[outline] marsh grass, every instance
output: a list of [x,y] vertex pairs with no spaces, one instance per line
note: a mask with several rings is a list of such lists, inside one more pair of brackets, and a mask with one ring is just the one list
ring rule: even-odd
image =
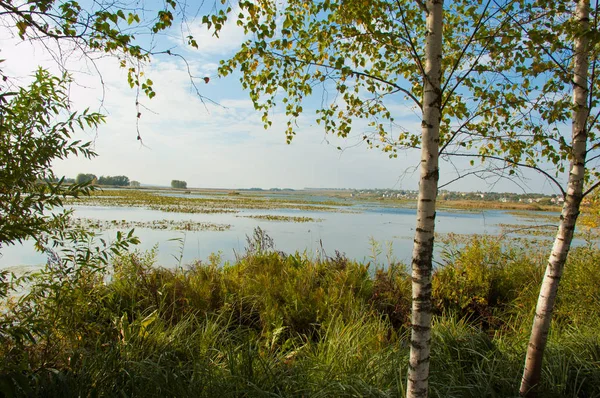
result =
[[154,192],[146,190],[126,189],[122,190],[95,190],[90,196],[71,199],[65,201],[66,206],[70,204],[93,206],[107,206],[140,207],[167,212],[188,213],[202,213],[206,214],[219,213],[236,213],[244,209],[293,209],[309,211],[326,211],[331,212],[342,211],[351,204],[335,201],[315,201],[296,199],[291,200],[284,195],[280,198],[273,198],[265,196],[243,195],[222,195],[212,194],[205,197],[177,196],[169,196],[161,192]]
[[239,217],[250,218],[269,221],[292,222],[302,223],[307,222],[320,222],[324,219],[300,216],[293,216],[271,215],[251,215],[249,216],[236,216]]
[[[70,277],[69,264],[64,262],[63,273],[45,273],[31,278],[34,293],[4,303],[5,320],[0,327],[0,353],[5,359],[0,366],[0,390],[5,396],[256,397],[357,397],[403,397],[407,372],[410,277],[403,264],[391,263],[385,269],[352,261],[338,253],[335,257],[315,260],[302,253],[287,255],[275,251],[267,237],[255,233],[248,251],[235,262],[222,264],[218,256],[177,269],[167,269],[156,266],[154,253],[126,253],[114,258],[109,269],[80,267],[77,276]],[[443,264],[434,275],[435,316],[433,334],[431,397],[516,397],[537,289],[543,273],[544,260],[534,249],[477,236],[464,245],[448,245]],[[589,247],[574,249],[570,254],[544,365],[544,375],[540,393],[544,397],[600,397],[600,301],[599,292],[600,250]]]
[[220,224],[208,222],[200,222],[192,220],[167,220],[167,219],[148,221],[110,220],[93,219],[89,218],[78,217],[70,219],[70,227],[74,227],[83,228],[94,231],[101,231],[114,229],[125,230],[135,228],[144,228],[158,230],[201,231],[224,231],[231,228],[231,224]]
[[440,208],[443,209],[447,208],[452,209],[488,209],[511,210],[549,211],[560,212],[561,208],[560,206],[552,205],[541,205],[537,203],[527,203],[505,202],[507,203],[492,201],[458,200],[453,200],[451,201],[444,201],[440,202]]

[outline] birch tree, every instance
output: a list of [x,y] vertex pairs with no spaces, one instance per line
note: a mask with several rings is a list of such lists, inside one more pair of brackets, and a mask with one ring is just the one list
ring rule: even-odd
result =
[[432,302],[431,297],[431,282],[437,193],[439,177],[439,160],[440,126],[442,106],[441,82],[442,70],[443,0],[432,0],[425,3],[426,23],[425,63],[423,84],[422,109],[421,157],[419,189],[414,245],[412,257],[412,282],[411,343],[407,389],[407,397],[426,397],[428,393],[428,385],[431,339]]
[[[571,143],[568,153],[570,164],[566,193],[564,192],[565,201],[562,209],[559,226],[548,262],[540,291],[527,352],[522,382],[520,388],[520,395],[533,396],[541,378],[543,353],[546,345],[559,284],[571,245],[583,197],[593,189],[585,191],[586,176],[589,182],[590,173],[586,171],[586,163],[588,136],[594,137],[591,131],[596,123],[597,116],[589,120],[591,107],[597,104],[594,87],[590,87],[589,68],[592,57],[592,84],[594,84],[596,59],[590,47],[590,0],[577,0],[575,4],[571,34],[567,36],[573,40],[572,79],[572,128]],[[597,143],[589,149],[595,149]]]
[[[242,71],[241,83],[260,112],[266,129],[272,125],[271,110],[281,104],[288,119],[284,132],[290,143],[298,130],[296,121],[307,105],[306,99],[321,94],[322,102],[314,109],[316,121],[324,126],[325,132],[345,138],[357,130],[358,120],[368,121],[368,127],[361,131],[363,140],[372,147],[380,149],[393,158],[400,149],[416,148],[421,150],[419,194],[412,264],[413,295],[410,354],[407,390],[407,397],[424,397],[428,395],[429,359],[431,340],[431,278],[435,222],[435,210],[439,176],[439,155],[465,145],[469,137],[462,139],[470,122],[480,117],[479,105],[473,101],[475,81],[502,70],[501,62],[491,70],[483,61],[494,50],[496,34],[504,28],[499,7],[492,2],[476,3],[465,1],[450,2],[445,10],[442,0],[414,1],[355,0],[333,1],[290,0],[281,4],[271,0],[239,1],[203,17],[203,23],[217,35],[231,18],[243,28],[248,38],[233,57],[220,63],[220,75],[227,75],[236,70]],[[392,106],[395,101],[404,105],[411,104],[421,116],[421,131],[402,128],[396,124]]]
[[[546,345],[559,284],[572,242],[582,200],[599,186],[599,174],[596,167],[600,148],[597,132],[600,113],[598,106],[598,94],[600,87],[597,77],[597,69],[599,44],[597,6],[591,9],[589,0],[567,1],[540,1],[514,3],[512,7],[502,7],[504,15],[510,19],[504,31],[497,35],[498,45],[495,49],[495,55],[502,60],[504,73],[497,75],[496,83],[476,82],[473,90],[485,111],[478,119],[470,121],[465,127],[471,137],[463,147],[454,152],[454,156],[477,157],[486,162],[500,161],[512,175],[522,169],[533,169],[553,184],[565,199],[539,296],[527,352],[520,392],[522,396],[534,396],[536,386],[540,383],[543,353]],[[567,133],[566,126],[571,123],[571,134]],[[561,175],[566,172],[568,176],[565,183]]]

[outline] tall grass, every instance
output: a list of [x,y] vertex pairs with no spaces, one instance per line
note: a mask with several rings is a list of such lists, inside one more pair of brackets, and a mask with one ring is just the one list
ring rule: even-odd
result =
[[[110,269],[79,267],[75,275],[73,264],[63,263],[60,272],[46,272],[30,279],[30,292],[18,300],[4,300],[5,319],[0,328],[0,392],[6,396],[64,397],[69,396],[194,397],[262,397],[403,396],[409,343],[410,278],[402,264],[390,264],[383,270],[342,257],[313,260],[302,254],[286,255],[275,251],[263,239],[234,263],[221,264],[218,256],[174,270],[156,266],[153,253],[127,253],[113,259]],[[544,264],[534,250],[485,237],[475,237],[464,246],[447,247],[445,263],[434,275],[436,314],[433,330],[431,395],[435,397],[516,397],[531,319]],[[540,397],[600,397],[600,298],[599,293],[600,250],[589,247],[572,250],[565,274],[546,357]],[[571,300],[582,292],[586,300]]]

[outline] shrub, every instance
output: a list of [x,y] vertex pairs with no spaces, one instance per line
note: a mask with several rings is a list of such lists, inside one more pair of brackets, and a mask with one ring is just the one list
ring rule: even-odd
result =
[[543,275],[543,263],[526,246],[514,244],[488,236],[474,236],[466,245],[460,245],[456,242],[450,242],[444,253],[445,264],[434,272],[432,284],[434,303],[439,313],[452,313],[459,317],[466,317],[486,325],[495,324],[500,310],[514,310],[513,305],[523,308],[523,300],[529,305],[535,302],[535,290],[539,284]]

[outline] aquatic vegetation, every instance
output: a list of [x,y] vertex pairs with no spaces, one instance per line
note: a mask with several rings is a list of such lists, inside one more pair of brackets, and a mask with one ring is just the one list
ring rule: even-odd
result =
[[273,198],[264,196],[246,195],[232,195],[209,193],[203,193],[204,197],[182,196],[165,196],[162,191],[155,191],[128,189],[118,190],[100,190],[93,192],[91,196],[71,199],[64,203],[68,205],[140,207],[168,212],[189,213],[236,213],[243,209],[292,209],[308,211],[325,211],[329,212],[344,211],[344,207],[350,206],[350,204],[330,201],[291,200],[284,195],[280,198]]
[[546,236],[550,237],[556,234],[557,225],[547,224],[540,225],[532,224],[511,224],[501,223],[497,225],[503,230],[501,231],[505,234],[527,235],[534,236]]
[[305,222],[320,222],[324,220],[319,218],[316,219],[311,217],[295,216],[270,215],[250,215],[248,216],[236,216],[238,217],[251,218],[255,219],[271,221],[294,222],[302,223]]
[[224,231],[232,227],[228,224],[219,224],[207,222],[199,222],[191,220],[169,220],[165,219],[161,220],[143,221],[113,220],[103,220],[87,218],[72,218],[70,221],[71,226],[76,226],[88,230],[98,230],[102,231],[107,230],[116,229],[120,230],[136,228],[145,228],[159,230],[205,231]]
[[542,220],[551,221],[556,221],[558,218],[560,213],[561,212],[557,211],[558,214],[548,214],[544,212],[518,211],[507,211],[506,213],[517,217],[517,218],[529,221],[538,221]]

